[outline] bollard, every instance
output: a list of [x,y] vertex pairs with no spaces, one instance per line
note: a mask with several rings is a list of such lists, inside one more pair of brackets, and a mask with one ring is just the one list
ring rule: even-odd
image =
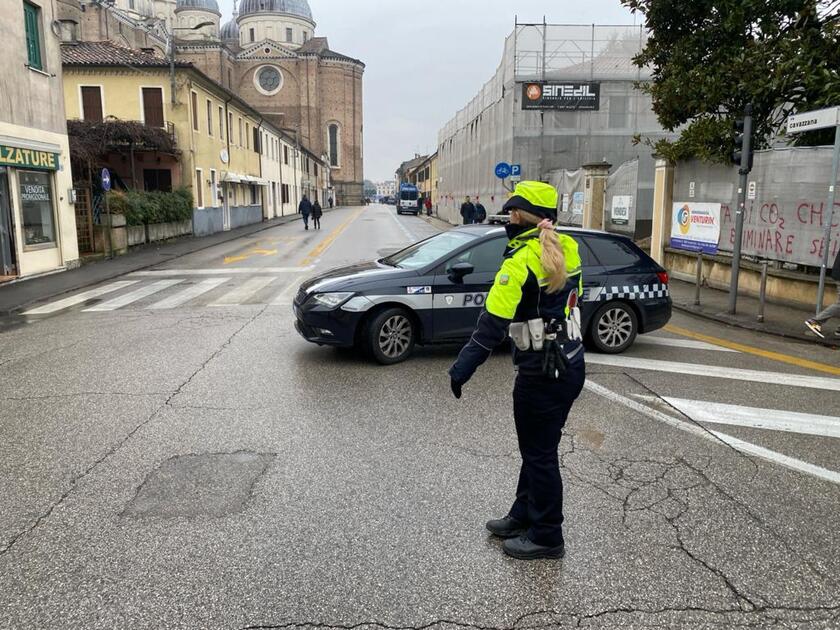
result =
[[700,299],[702,279],[703,253],[699,252],[697,257],[696,274],[696,281],[695,296],[694,305],[699,306],[701,302]]
[[765,313],[766,291],[768,268],[768,262],[764,261],[762,265],[759,300],[759,310],[757,320],[760,323],[764,323],[765,319],[764,311]]

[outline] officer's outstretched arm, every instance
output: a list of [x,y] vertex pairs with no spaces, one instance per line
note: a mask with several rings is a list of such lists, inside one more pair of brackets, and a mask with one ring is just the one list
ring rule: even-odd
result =
[[516,312],[517,307],[522,297],[522,288],[527,278],[527,267],[509,258],[504,261],[488,296],[485,309],[479,317],[472,337],[462,350],[454,365],[450,368],[449,373],[452,379],[460,383],[467,383],[478,367],[488,359],[494,349],[506,339],[508,328]]

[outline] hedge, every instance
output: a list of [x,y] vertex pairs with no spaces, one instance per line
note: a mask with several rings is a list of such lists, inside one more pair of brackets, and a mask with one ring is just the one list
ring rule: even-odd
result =
[[107,194],[111,213],[125,214],[127,226],[135,226],[162,223],[179,222],[191,219],[193,210],[193,199],[191,191],[185,188],[181,188],[171,193],[134,191],[122,192],[113,191]]

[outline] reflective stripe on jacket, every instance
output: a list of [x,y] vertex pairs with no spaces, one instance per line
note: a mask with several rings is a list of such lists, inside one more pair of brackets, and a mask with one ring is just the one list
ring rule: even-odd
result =
[[[487,298],[485,309],[480,315],[473,335],[450,370],[450,375],[458,381],[466,382],[480,365],[484,363],[495,348],[507,338],[509,323],[541,318],[546,321],[553,319],[564,321],[570,314],[570,298],[573,292],[579,297],[582,293],[582,277],[581,262],[577,241],[564,234],[556,234],[565,255],[568,277],[566,285],[557,293],[551,294],[547,291],[549,280],[541,262],[542,248],[539,238],[540,230],[535,228],[516,237],[509,242],[506,256]],[[536,373],[542,370],[542,354],[537,352],[521,352],[514,349],[514,362],[522,373]]]

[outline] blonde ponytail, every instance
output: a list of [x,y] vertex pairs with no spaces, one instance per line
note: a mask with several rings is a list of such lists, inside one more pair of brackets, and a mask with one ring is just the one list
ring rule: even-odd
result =
[[[547,229],[541,229],[539,237],[542,251],[541,264],[549,279],[547,293],[552,294],[560,292],[566,285],[568,277],[565,255],[556,233],[553,228]],[[520,216],[527,224],[536,226],[540,224],[542,219],[536,215],[517,209]]]

